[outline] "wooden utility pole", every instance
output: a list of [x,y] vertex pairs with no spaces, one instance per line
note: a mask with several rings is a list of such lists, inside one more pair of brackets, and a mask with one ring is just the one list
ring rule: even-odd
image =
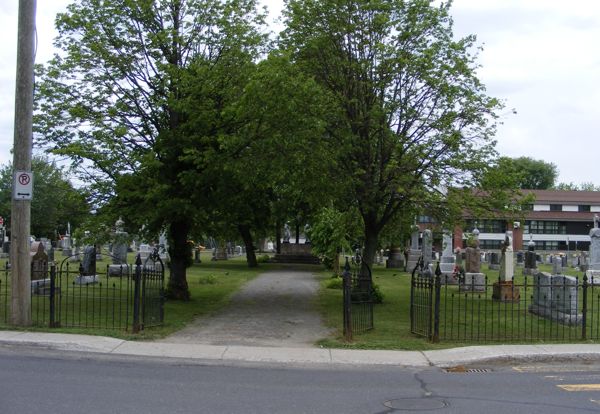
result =
[[17,171],[31,173],[32,143],[33,83],[34,79],[35,29],[36,0],[19,0],[17,55],[15,113],[14,132],[13,165],[14,171],[11,222],[11,244],[10,248],[12,281],[11,286],[11,323],[16,326],[27,326],[31,324],[31,273],[29,252],[30,248],[31,196],[19,199],[16,193]]

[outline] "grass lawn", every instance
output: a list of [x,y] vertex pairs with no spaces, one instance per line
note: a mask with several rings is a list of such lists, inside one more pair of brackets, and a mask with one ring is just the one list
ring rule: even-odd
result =
[[[345,342],[342,335],[342,289],[330,289],[326,287],[331,278],[331,272],[321,272],[319,278],[322,288],[318,301],[319,307],[328,326],[336,329],[337,333],[335,337],[322,340],[318,343],[325,347],[363,349],[390,349],[423,350],[482,344],[472,339],[485,330],[487,335],[500,328],[505,333],[516,335],[517,330],[522,333],[525,328],[530,336],[537,337],[544,335],[548,337],[559,336],[559,342],[580,342],[581,328],[569,328],[532,315],[527,310],[525,305],[521,308],[513,304],[499,306],[497,302],[491,300],[491,286],[487,297],[459,294],[457,286],[448,286],[448,296],[442,298],[441,307],[454,307],[447,319],[440,322],[440,330],[445,329],[446,337],[454,339],[434,344],[410,333],[410,274],[394,269],[388,269],[376,265],[373,269],[373,279],[384,295],[384,303],[374,305],[374,330],[354,336],[352,343]],[[487,324],[471,324],[470,317],[475,312],[487,313]],[[490,285],[497,280],[498,270],[488,270],[484,264],[482,271],[488,275],[488,281]],[[581,277],[582,273],[566,268],[563,273]],[[517,284],[523,283],[523,276],[519,276],[514,279]],[[540,270],[550,272],[550,266],[542,265]],[[522,268],[515,267],[515,274],[522,274]],[[532,278],[528,277],[528,283],[532,284]],[[450,303],[450,299],[458,302]],[[532,287],[528,292],[531,296]],[[453,292],[457,293],[452,297]]]
[[[435,344],[410,333],[410,275],[397,269],[387,269],[382,266],[373,266],[373,278],[384,296],[384,303],[374,306],[374,330],[361,334],[355,334],[352,344],[345,342],[342,336],[342,290],[326,288],[331,279],[331,272],[324,270],[316,274],[322,288],[315,303],[327,325],[337,331],[332,337],[321,340],[318,344],[325,347],[363,349],[386,349],[427,350],[481,344],[470,337],[468,329],[469,321],[460,321],[461,314],[468,315],[474,307],[484,303],[493,304],[489,297],[477,298],[472,294],[451,315],[454,320],[441,320],[441,329],[458,329],[459,335],[445,335],[454,339]],[[216,262],[211,261],[211,252],[203,252],[201,264],[194,264],[188,271],[188,282],[192,299],[187,302],[166,301],[164,325],[147,329],[138,334],[118,329],[78,328],[62,328],[32,327],[27,330],[103,335],[132,340],[149,340],[162,338],[180,329],[197,317],[210,315],[228,304],[231,297],[244,284],[262,272],[278,268],[278,264],[262,264],[256,269],[248,268],[244,256]],[[532,329],[532,321],[536,321],[535,329],[553,330],[558,324],[534,317],[524,308],[516,311],[517,317],[504,329],[511,330],[517,323],[520,329],[522,318],[527,318],[528,328]],[[578,342],[578,328],[563,329],[567,334],[562,342]],[[488,276],[490,285],[498,276],[498,271],[487,269],[487,265],[483,265],[483,270]],[[564,273],[582,277],[582,273],[569,268]],[[456,291],[456,298],[466,297],[459,294],[455,285],[448,290]],[[0,302],[6,298],[10,300],[10,288],[7,296],[0,295]],[[540,270],[549,272],[551,267],[542,265]],[[523,283],[523,276],[515,277],[516,283]],[[446,296],[441,305],[446,306],[450,296]],[[520,274],[523,268],[517,267],[515,273]],[[5,306],[0,303],[0,314]],[[600,296],[596,307],[600,309]],[[1,286],[0,290],[6,290],[6,286]],[[571,331],[573,340],[569,339]],[[600,324],[600,316],[596,319]],[[489,327],[482,329],[497,329]]]

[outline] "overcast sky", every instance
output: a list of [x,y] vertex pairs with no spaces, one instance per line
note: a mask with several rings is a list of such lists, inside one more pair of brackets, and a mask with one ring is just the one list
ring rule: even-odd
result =
[[[496,137],[500,154],[512,157],[527,156],[556,164],[559,171],[559,182],[591,182],[600,186],[600,179],[595,169],[600,148],[596,148],[600,127],[600,0],[455,0],[452,11],[455,23],[455,36],[475,34],[483,50],[480,55],[479,77],[486,86],[489,94],[505,101],[507,109]],[[18,0],[0,0],[0,25],[3,29],[4,39],[0,48],[0,165],[12,159],[10,152],[13,144],[14,102]],[[55,35],[53,24],[56,13],[64,10],[70,0],[38,0],[37,11],[38,49],[36,63],[44,63],[52,54],[52,41]],[[280,11],[282,0],[268,0],[267,4],[275,15]],[[516,115],[511,114],[512,107],[517,111]]]

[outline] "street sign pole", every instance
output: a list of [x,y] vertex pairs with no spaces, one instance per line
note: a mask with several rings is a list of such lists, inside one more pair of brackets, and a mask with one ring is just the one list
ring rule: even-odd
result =
[[14,143],[13,152],[13,165],[16,172],[13,183],[13,192],[11,214],[11,247],[10,251],[11,259],[11,324],[15,326],[31,326],[31,275],[29,251],[30,224],[31,196],[17,198],[17,193],[24,193],[15,187],[20,176],[22,184],[25,180],[23,173],[31,173],[32,125],[33,101],[35,22],[36,0],[19,0],[16,85],[15,98]]

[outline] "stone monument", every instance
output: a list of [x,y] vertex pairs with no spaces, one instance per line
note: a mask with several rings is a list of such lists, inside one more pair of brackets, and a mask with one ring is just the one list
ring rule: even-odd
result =
[[432,264],[433,256],[433,242],[432,231],[429,229],[423,230],[422,248],[423,266],[424,272],[428,273],[433,276],[433,268]]
[[79,276],[77,276],[75,280],[75,284],[84,285],[93,284],[99,282],[98,276],[96,273],[96,247],[92,245],[85,247],[84,252],[84,256],[79,268],[80,272]]
[[398,246],[391,246],[389,256],[386,262],[386,268],[404,269],[406,264],[405,261],[404,253],[402,248]]
[[108,269],[109,276],[117,276],[128,275],[127,254],[128,249],[127,244],[128,233],[123,230],[123,221],[120,217],[115,224],[115,229],[114,238],[111,251],[112,259],[112,263]]
[[485,274],[481,273],[481,258],[479,246],[479,229],[474,229],[468,241],[468,247],[466,248],[465,263],[465,274],[464,279],[461,283],[459,289],[462,292],[485,292],[486,288]]
[[68,223],[67,226],[67,230],[65,235],[62,240],[62,255],[66,257],[68,257],[72,255],[71,239],[70,228],[70,223]]
[[50,281],[48,271],[48,266],[49,260],[43,242],[36,242],[31,243],[30,249],[31,271],[31,290],[33,294],[40,295],[47,294],[50,286]]
[[406,265],[406,271],[411,273],[417,265],[418,261],[421,256],[421,252],[419,249],[419,227],[415,224],[412,228],[411,239],[411,243],[410,248],[408,253],[408,257]]
[[493,284],[493,292],[492,299],[505,302],[518,302],[520,298],[519,289],[514,287],[513,279],[514,275],[514,263],[513,240],[513,232],[508,230],[505,234],[505,239],[502,245],[500,263],[500,274],[499,281]]
[[586,274],[589,283],[596,284],[600,284],[600,234],[599,221],[599,217],[596,213],[594,216],[594,227],[589,231],[590,241],[589,256],[587,259],[587,268]]
[[453,254],[452,237],[448,231],[444,231],[442,241],[442,255],[440,265],[440,270],[442,273],[442,279],[445,283],[456,284],[457,280],[454,275],[455,259]]
[[539,272],[534,275],[534,285],[532,303],[529,308],[530,312],[539,316],[568,325],[580,325],[583,319],[582,314],[578,312],[578,301],[577,288],[578,282],[575,277],[562,275],[551,275],[545,272]]
[[527,246],[527,250],[525,253],[524,267],[523,271],[523,275],[532,275],[537,273],[537,256],[535,252],[535,244],[530,235],[530,240]]
[[499,270],[501,265],[500,256],[497,252],[491,252],[488,257],[488,268],[491,270]]

